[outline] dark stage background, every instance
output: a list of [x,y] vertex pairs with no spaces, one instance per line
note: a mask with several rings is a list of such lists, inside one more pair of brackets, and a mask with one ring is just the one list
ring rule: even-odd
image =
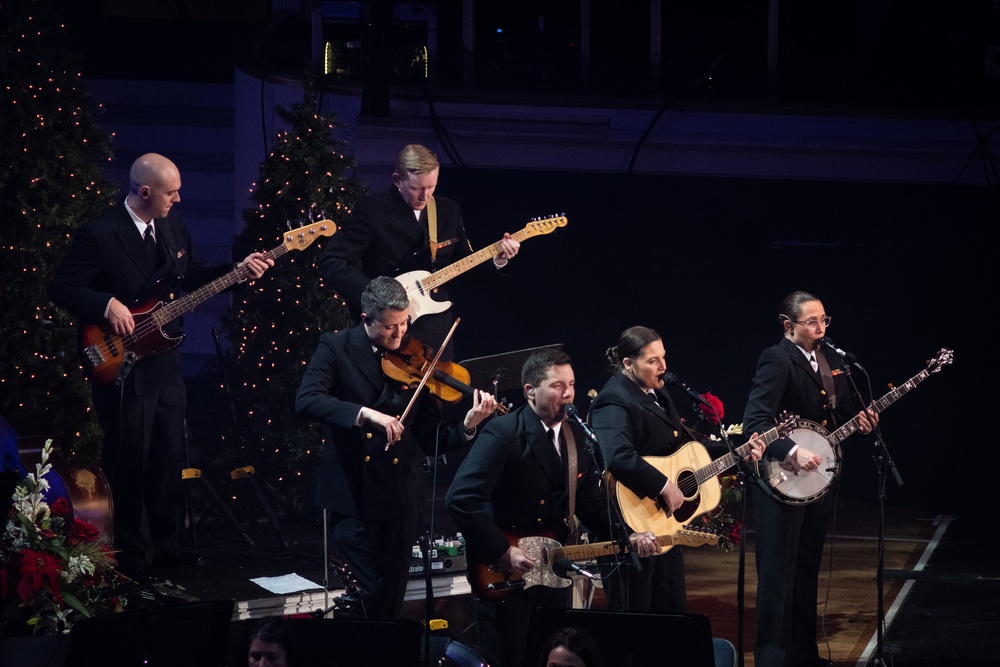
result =
[[[501,232],[519,230],[532,218],[565,213],[570,224],[552,234],[526,239],[510,276],[477,289],[459,280],[452,290],[462,322],[455,334],[458,360],[562,342],[575,361],[578,408],[589,408],[588,390],[601,388],[608,375],[602,354],[626,327],[639,323],[657,329],[665,340],[668,368],[698,392],[712,392],[725,402],[724,424],[740,423],[759,352],[780,339],[777,311],[783,296],[798,288],[819,295],[833,320],[828,334],[839,346],[856,354],[870,375],[871,389],[862,373],[853,374],[863,395],[878,397],[917,374],[941,347],[954,348],[956,361],[886,410],[881,430],[905,484],[888,483],[888,502],[965,513],[991,512],[995,474],[990,437],[993,305],[988,300],[997,283],[992,270],[997,258],[986,229],[997,217],[997,191],[984,188],[543,172],[444,168],[437,193],[460,200],[474,247],[490,244]],[[877,483],[871,448],[847,440],[841,493],[860,498],[876,499]],[[691,402],[680,394],[677,406],[690,413]]]

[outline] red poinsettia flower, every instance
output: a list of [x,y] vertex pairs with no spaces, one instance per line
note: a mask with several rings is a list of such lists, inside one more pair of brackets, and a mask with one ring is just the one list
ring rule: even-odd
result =
[[73,518],[68,528],[68,542],[71,544],[77,544],[81,542],[85,542],[96,541],[100,534],[99,528],[90,523],[77,518]]
[[699,408],[706,419],[711,422],[717,425],[721,423],[721,420],[724,416],[724,409],[723,402],[717,397],[708,392],[703,395],[707,403],[700,403]]
[[18,593],[23,603],[28,604],[34,595],[38,591],[47,583],[53,594],[57,603],[61,606],[63,602],[59,588],[59,576],[61,568],[55,557],[48,553],[25,549],[22,553],[22,563],[20,568],[21,580],[18,585]]
[[50,506],[50,512],[53,516],[66,517],[72,513],[72,509],[69,504],[66,498],[60,495]]

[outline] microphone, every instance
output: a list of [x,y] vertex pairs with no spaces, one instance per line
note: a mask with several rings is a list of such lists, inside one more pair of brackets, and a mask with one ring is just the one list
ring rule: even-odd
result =
[[865,371],[855,355],[836,346],[832,340],[827,337],[824,337],[821,342],[827,347],[831,349],[850,364],[855,365],[860,371]]
[[596,580],[597,577],[592,573],[566,558],[562,558],[554,564],[564,569],[569,570],[586,577],[592,580]]
[[525,588],[525,582],[522,580],[514,580],[487,584],[486,589],[492,591],[496,591],[517,589],[519,590]]
[[564,413],[568,418],[573,420],[581,427],[590,443],[600,446],[596,434],[590,426],[580,417],[578,410],[574,404],[569,403],[563,406]]
[[708,403],[702,395],[690,388],[672,373],[667,372],[662,376],[665,383],[672,385],[681,389],[687,393],[691,398],[700,403]]

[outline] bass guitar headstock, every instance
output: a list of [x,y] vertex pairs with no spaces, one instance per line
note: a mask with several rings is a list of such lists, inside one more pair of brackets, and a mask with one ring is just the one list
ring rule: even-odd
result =
[[337,226],[333,221],[326,219],[291,230],[283,235],[283,244],[287,250],[302,250],[311,245],[313,241],[322,236],[331,236],[337,231]]

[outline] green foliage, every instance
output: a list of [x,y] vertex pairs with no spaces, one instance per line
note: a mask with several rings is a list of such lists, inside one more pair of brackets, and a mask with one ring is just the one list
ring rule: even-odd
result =
[[[320,334],[350,325],[349,313],[343,301],[322,280],[315,265],[328,236],[321,236],[304,250],[294,250],[278,259],[274,267],[234,299],[233,308],[224,319],[233,349],[227,361],[231,386],[249,460],[257,469],[257,473],[295,507],[311,501],[304,479],[317,465],[324,430],[294,415],[294,397],[309,359],[315,351]],[[355,174],[356,163],[334,131],[343,126],[329,114],[319,114],[312,90],[307,86],[303,103],[277,109],[288,129],[276,133],[273,150],[260,166],[260,177],[251,196],[257,207],[243,211],[247,227],[236,240],[234,257],[243,257],[253,250],[273,249],[286,232],[317,221],[330,220],[339,227],[348,217],[356,199],[365,193]]]
[[111,161],[110,136],[96,124],[94,103],[79,86],[78,59],[72,49],[72,35],[49,8],[49,3],[18,0],[0,3],[0,101],[0,250],[0,282],[3,294],[3,317],[0,321],[0,415],[25,409],[42,410],[61,432],[72,435],[73,452],[89,459],[96,457],[101,436],[90,407],[90,391],[78,363],[72,319],[49,302],[46,291],[53,272],[78,226],[112,204],[117,188],[102,177],[101,164]]

